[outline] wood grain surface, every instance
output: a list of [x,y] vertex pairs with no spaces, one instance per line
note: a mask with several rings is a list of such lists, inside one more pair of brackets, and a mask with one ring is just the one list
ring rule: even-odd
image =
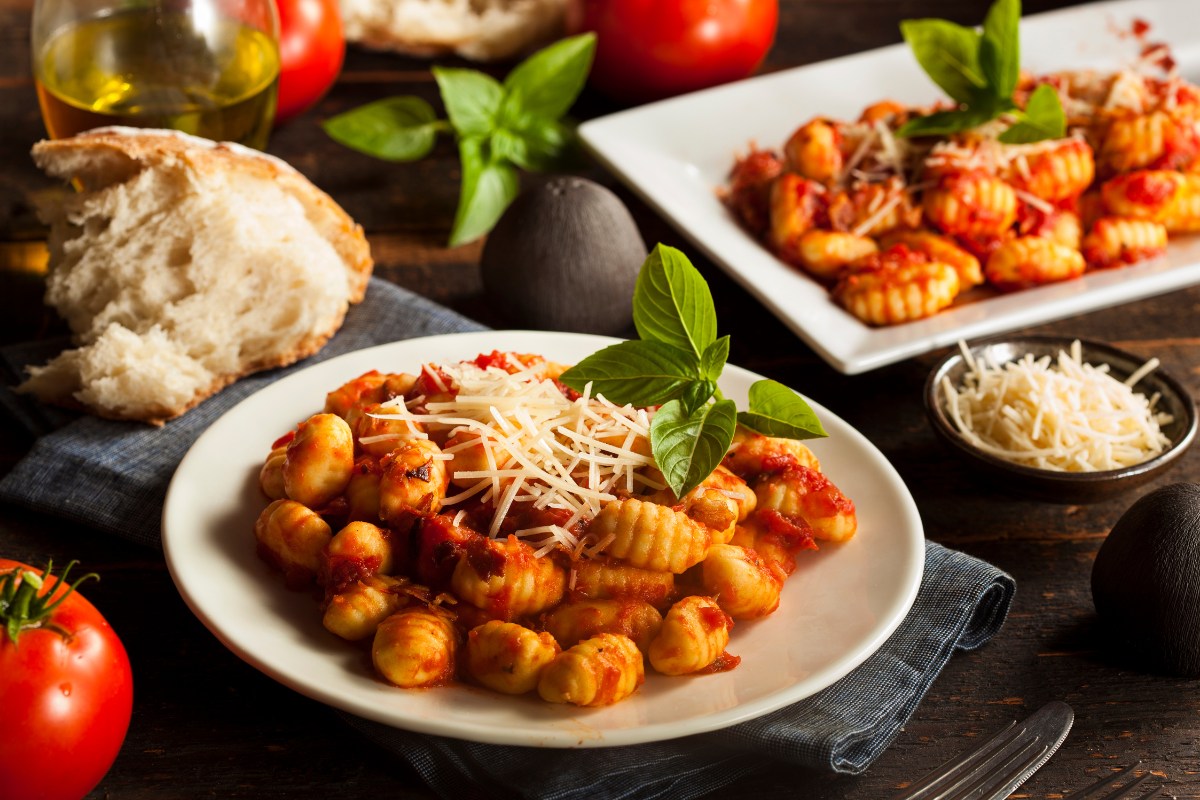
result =
[[[858,427],[895,464],[916,498],[929,538],[985,559],[1016,576],[1019,594],[1001,635],[978,652],[956,655],[890,749],[861,777],[833,776],[777,766],[720,793],[720,797],[884,798],[973,742],[1052,699],[1064,700],[1076,709],[1076,726],[1060,752],[1015,797],[1059,798],[1112,769],[1138,761],[1164,779],[1176,797],[1200,798],[1200,683],[1149,673],[1117,645],[1095,616],[1088,582],[1093,558],[1108,531],[1141,491],[1086,506],[1044,504],[1021,498],[972,473],[940,445],[924,420],[921,388],[938,352],[852,378],[835,372],[711,264],[695,259],[713,287],[723,328],[734,336],[730,360],[802,390]],[[122,635],[134,664],[136,688],[133,722],[119,759],[92,797],[131,800],[170,798],[431,798],[415,773],[347,728],[331,710],[276,683],[233,656],[192,616],[175,590],[159,553],[13,507],[0,507],[0,556],[35,562],[75,558],[104,577],[86,592]],[[480,295],[479,246],[444,248],[456,201],[458,168],[452,146],[442,143],[428,161],[407,165],[384,164],[336,146],[319,130],[318,121],[364,102],[403,92],[438,101],[428,62],[351,49],[341,80],[317,108],[276,133],[269,150],[293,163],[355,216],[368,232],[381,276],[493,324],[503,316]],[[9,342],[55,332],[59,325],[39,308],[40,277],[15,266],[37,262],[42,231],[32,210],[34,198],[56,188],[34,168],[27,151],[43,133],[30,76],[28,47],[30,0],[0,0],[0,278],[0,339]],[[983,0],[783,0],[778,39],[764,69],[786,68],[900,41],[897,21],[910,16],[945,16],[968,24],[983,18]],[[1027,330],[1099,339],[1161,362],[1200,396],[1200,288],[1193,288]],[[646,241],[683,245],[680,236],[596,166],[581,172],[614,188],[631,209]],[[0,471],[10,467],[30,443],[9,423],[0,428]],[[1200,480],[1200,448],[1194,448],[1160,483]],[[586,92],[575,111],[583,119],[616,110],[610,102]],[[1026,11],[1045,10],[1064,2],[1027,2]],[[796,109],[799,122],[817,109]]]

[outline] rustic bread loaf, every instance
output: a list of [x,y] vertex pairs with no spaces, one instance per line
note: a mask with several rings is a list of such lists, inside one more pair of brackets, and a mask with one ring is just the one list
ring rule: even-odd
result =
[[567,0],[340,0],[346,40],[372,48],[398,51],[413,55],[430,56],[453,53],[475,61],[505,60],[562,35]]
[[53,403],[80,406],[100,416],[159,423],[181,413],[246,373],[294,362],[319,350],[340,326],[349,305],[362,299],[373,264],[361,229],[337,204],[284,162],[249,149],[165,131],[106,128],[62,140],[39,142],[32,151],[36,163],[50,175],[75,181],[81,191],[41,210],[50,229],[50,263],[46,299],[67,321],[79,347],[63,353],[44,366],[29,368],[30,377],[18,388]]

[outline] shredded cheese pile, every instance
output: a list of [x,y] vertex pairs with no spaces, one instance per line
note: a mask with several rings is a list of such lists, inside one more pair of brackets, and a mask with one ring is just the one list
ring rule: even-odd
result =
[[1141,463],[1160,453],[1170,443],[1159,427],[1172,421],[1171,415],[1154,411],[1159,395],[1148,398],[1131,388],[1158,365],[1158,360],[1153,358],[1123,382],[1112,377],[1106,364],[1096,366],[1082,362],[1080,342],[1074,342],[1069,353],[1063,350],[1053,362],[1048,355],[1036,360],[1032,354],[1002,365],[975,361],[963,342],[959,345],[969,369],[960,388],[944,376],[941,386],[946,411],[963,438],[984,452],[1018,464],[1055,471],[1086,472],[1110,470]]
[[[563,509],[571,513],[564,523],[517,530],[515,535],[532,539],[541,555],[561,546],[575,554],[593,555],[570,528],[597,515],[603,503],[615,500],[617,490],[631,493],[644,487],[660,489],[665,487],[640,469],[653,464],[648,441],[652,412],[627,405],[619,407],[600,396],[592,396],[590,383],[581,397],[570,401],[553,381],[542,378],[539,367],[528,368],[510,359],[515,374],[495,367],[481,368],[470,362],[439,368],[451,378],[457,396],[445,402],[425,402],[424,413],[412,413],[426,398],[397,399],[384,404],[388,411],[374,416],[417,423],[428,431],[444,430],[451,437],[465,432],[464,441],[445,447],[443,456],[449,459],[448,470],[456,485],[469,485],[442,501],[444,506],[454,506],[474,497],[495,507],[489,535],[496,538],[506,517],[516,504],[528,503],[538,509]],[[454,454],[481,446],[487,466],[478,470],[455,470]],[[437,379],[437,369],[425,369],[426,374]],[[605,543],[595,543],[590,551]]]

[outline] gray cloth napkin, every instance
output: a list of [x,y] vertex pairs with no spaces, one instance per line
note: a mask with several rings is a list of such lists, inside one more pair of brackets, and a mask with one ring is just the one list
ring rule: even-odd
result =
[[[955,650],[974,650],[1000,630],[1016,590],[1013,579],[987,562],[927,542],[924,577],[913,610],[885,645],[854,672],[817,695],[755,720],[720,731],[653,744],[586,750],[547,750],[479,744],[402,731],[342,713],[348,723],[409,763],[439,795],[450,798],[513,796],[554,799],[692,798],[729,785],[774,759],[805,768],[856,774],[862,772],[888,747]],[[0,389],[0,403],[37,438],[29,454],[0,482],[0,499],[97,528],[152,547],[160,544],[159,520],[166,488],[179,461],[204,429],[239,401],[283,375],[343,353],[404,338],[483,329],[479,325],[393,285],[373,279],[363,303],[351,310],[342,329],[319,354],[291,367],[244,378],[162,428],[101,420],[45,408],[27,398]],[[42,364],[67,342],[42,342],[0,350],[0,368],[7,369],[7,384],[16,382],[25,364]]]

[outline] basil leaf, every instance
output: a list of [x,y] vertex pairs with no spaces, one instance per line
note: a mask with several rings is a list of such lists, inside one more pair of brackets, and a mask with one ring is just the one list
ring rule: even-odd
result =
[[659,342],[631,340],[606,347],[582,360],[561,375],[558,380],[571,388],[581,392],[590,381],[594,392],[602,394],[610,401],[619,404],[629,403],[640,406],[658,405],[680,396],[689,385],[697,381],[698,364],[693,353]]
[[437,119],[435,111],[429,103],[419,97],[408,96],[389,98],[373,102],[338,115],[324,122],[321,126],[331,138],[343,145],[374,157],[390,161],[413,161],[424,157],[432,150],[438,132],[447,129],[446,123]]
[[503,136],[505,140],[505,158],[523,169],[531,171],[549,171],[569,166],[575,144],[574,133],[571,128],[557,121],[533,118],[529,118],[520,128],[503,128],[497,131],[493,138],[493,146]]
[[488,75],[471,69],[435,67],[431,69],[438,84],[442,99],[451,123],[460,137],[475,137],[489,135],[496,126],[496,118],[504,98],[504,90],[500,83]]
[[680,400],[672,400],[657,411],[651,425],[651,442],[653,455],[668,484],[678,497],[682,497],[707,477],[720,463],[732,442],[736,423],[736,407],[732,400],[722,400],[701,407],[691,414],[686,414]]
[[828,436],[815,413],[806,401],[785,385],[764,378],[752,384],[749,393],[749,411],[738,413],[737,418],[740,424],[766,435],[794,439],[818,438]]
[[1030,95],[1025,109],[1018,122],[998,136],[1000,142],[1007,144],[1020,144],[1036,142],[1042,140],[1063,138],[1066,134],[1066,118],[1057,91],[1050,85],[1042,84]]
[[991,88],[992,94],[999,98],[1011,98],[1018,82],[1020,57],[1019,34],[1019,25],[1021,10],[1020,0],[995,0],[984,19],[982,36],[979,47],[979,64]]
[[640,339],[658,341],[692,352],[699,358],[716,337],[716,314],[711,294],[705,281],[683,253],[674,248],[659,244],[651,251],[641,269],[635,287],[633,301],[633,317]]
[[502,118],[506,122],[526,115],[552,120],[561,117],[572,105],[584,86],[590,70],[596,47],[596,36],[591,32],[561,40],[535,53],[512,70],[504,81],[505,96]]
[[990,109],[979,110],[972,108],[942,111],[911,119],[896,131],[898,137],[943,136],[968,130],[993,119],[994,115]]
[[478,138],[464,138],[458,143],[463,171],[459,202],[450,236],[449,245],[456,246],[473,240],[488,232],[519,192],[519,179],[515,169],[508,163],[493,158],[485,141]]
[[716,383],[710,380],[701,380],[693,382],[686,386],[680,399],[682,404],[683,411],[686,416],[692,416],[712,398],[717,388]]
[[705,378],[713,382],[718,381],[728,358],[730,346],[730,336],[726,335],[716,340],[703,351],[700,361],[700,374]]
[[987,82],[979,63],[979,35],[973,30],[942,19],[916,19],[901,21],[901,34],[909,44],[918,62],[932,80],[957,102],[968,104],[979,90],[987,87]]

